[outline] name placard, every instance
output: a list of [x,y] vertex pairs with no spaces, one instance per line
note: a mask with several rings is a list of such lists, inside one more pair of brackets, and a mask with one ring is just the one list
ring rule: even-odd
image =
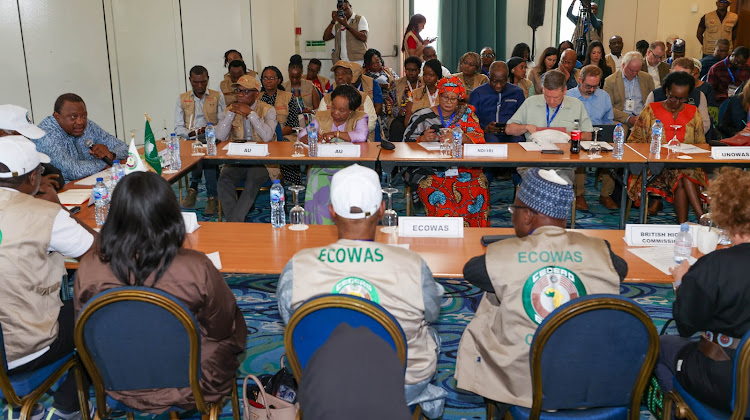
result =
[[[628,246],[644,246],[667,245],[673,245],[676,237],[680,230],[680,225],[674,225],[638,224],[626,224],[625,235],[625,240]],[[697,246],[697,231],[698,225],[690,225],[690,233],[693,240],[693,246]]]
[[398,236],[405,237],[426,237],[449,238],[464,238],[464,223],[463,218],[459,217],[399,217]]
[[490,157],[507,158],[508,154],[508,148],[507,144],[464,144],[464,157]]
[[227,155],[234,156],[269,156],[268,145],[264,143],[229,143]]
[[734,147],[711,147],[711,158],[718,160],[750,160],[750,147],[744,146],[738,146]]
[[361,153],[361,148],[358,144],[344,143],[336,143],[328,144],[318,144],[318,157],[360,157]]

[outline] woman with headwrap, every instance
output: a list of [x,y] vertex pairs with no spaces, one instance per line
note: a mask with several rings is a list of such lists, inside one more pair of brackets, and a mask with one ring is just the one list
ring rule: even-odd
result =
[[405,116],[405,120],[408,124],[413,113],[423,109],[432,107],[437,104],[438,91],[437,86],[438,81],[442,78],[442,65],[440,61],[436,59],[430,59],[423,64],[422,75],[423,87],[412,90],[406,109]]
[[467,52],[459,59],[459,73],[454,74],[462,83],[467,92],[467,96],[470,95],[473,89],[489,82],[488,77],[478,71],[481,63],[481,59],[479,54],[475,52]]
[[532,85],[532,82],[526,78],[527,63],[525,59],[521,57],[513,56],[506,62],[509,70],[508,77],[508,82],[519,87],[523,90],[525,98],[528,98],[529,94],[529,89]]
[[[413,190],[416,190],[428,216],[448,216],[463,217],[465,226],[489,226],[489,207],[490,199],[487,179],[480,168],[460,168],[452,168],[454,175],[442,168],[414,168],[407,170],[406,178]],[[440,128],[453,129],[457,126],[463,133],[463,143],[485,144],[484,135],[473,107],[465,103],[467,95],[465,88],[458,77],[453,77],[441,80],[438,84],[438,98],[437,105],[417,111],[411,118],[404,137],[406,141],[429,142],[439,141],[438,137]]]

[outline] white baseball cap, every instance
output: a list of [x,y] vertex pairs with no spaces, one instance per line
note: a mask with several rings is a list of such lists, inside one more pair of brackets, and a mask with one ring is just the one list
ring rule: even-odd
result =
[[10,178],[24,175],[36,169],[42,163],[49,163],[50,159],[47,155],[37,151],[35,144],[28,139],[22,136],[15,135],[0,138],[0,162],[9,168],[11,172],[4,172],[0,173],[0,178]]
[[0,105],[0,129],[11,130],[16,131],[26,137],[32,139],[37,139],[42,137],[46,134],[44,131],[32,123],[28,112],[25,108],[15,105],[9,104],[4,105]]
[[331,203],[336,214],[341,217],[348,219],[362,219],[367,218],[377,213],[381,205],[383,197],[382,189],[377,174],[373,169],[354,164],[337,172],[332,178],[330,190]]

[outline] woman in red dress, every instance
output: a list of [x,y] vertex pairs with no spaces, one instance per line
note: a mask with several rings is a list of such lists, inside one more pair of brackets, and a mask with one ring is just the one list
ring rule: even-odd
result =
[[424,48],[431,43],[435,41],[435,38],[423,40],[419,34],[423,29],[426,23],[426,18],[420,14],[415,14],[410,19],[409,23],[406,28],[402,43],[402,52],[404,53],[404,57],[416,56],[422,58],[422,53]]

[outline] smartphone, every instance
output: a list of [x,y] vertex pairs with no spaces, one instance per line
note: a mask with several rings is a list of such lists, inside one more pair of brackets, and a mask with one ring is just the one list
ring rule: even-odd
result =
[[76,206],[72,208],[71,207],[70,212],[72,214],[76,214],[80,212],[81,208],[80,206]]
[[545,149],[540,152],[543,154],[563,154],[565,153],[561,150],[557,149],[558,150],[552,149]]
[[506,129],[507,123],[496,123],[496,124],[500,131],[499,132],[500,134],[504,134],[506,133]]

